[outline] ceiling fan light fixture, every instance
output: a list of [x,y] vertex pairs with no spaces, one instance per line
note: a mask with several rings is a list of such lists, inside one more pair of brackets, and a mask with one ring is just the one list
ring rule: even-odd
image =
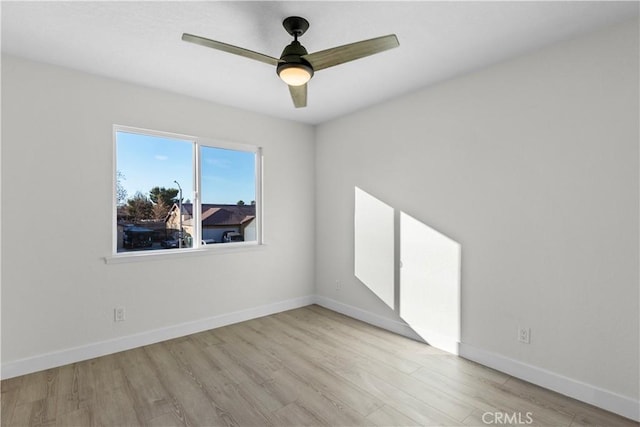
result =
[[288,63],[278,65],[277,72],[280,78],[289,86],[301,86],[307,83],[313,75],[313,69],[305,64],[299,63]]

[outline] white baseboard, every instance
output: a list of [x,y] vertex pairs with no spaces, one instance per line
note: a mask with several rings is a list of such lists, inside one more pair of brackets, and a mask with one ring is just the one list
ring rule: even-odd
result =
[[453,339],[450,337],[440,335],[432,331],[419,331],[419,335],[421,336],[423,341],[433,347],[455,355],[459,355],[459,348],[460,344],[459,340]]
[[640,421],[640,401],[582,382],[572,379],[550,371],[493,353],[466,344],[460,343],[460,356],[518,378],[606,410],[636,421]]
[[9,362],[2,363],[0,378],[5,379],[48,369],[147,345],[248,320],[288,310],[306,306],[315,303],[315,296],[310,295],[219,315],[208,318],[167,327],[76,347]]
[[367,323],[415,340],[423,342],[424,340],[411,329],[406,323],[389,319],[361,309],[323,296],[315,295],[315,303],[326,308]]

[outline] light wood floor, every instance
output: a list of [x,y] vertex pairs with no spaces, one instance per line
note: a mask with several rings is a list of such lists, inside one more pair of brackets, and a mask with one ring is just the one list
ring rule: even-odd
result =
[[2,426],[9,426],[269,426],[292,426],[315,425],[348,426],[483,425],[483,413],[486,421],[496,420],[495,413],[508,414],[512,422],[524,424],[532,419],[532,425],[557,426],[599,425],[604,426],[639,426],[636,423],[411,340],[390,333],[317,306],[310,306],[120,353],[2,381]]

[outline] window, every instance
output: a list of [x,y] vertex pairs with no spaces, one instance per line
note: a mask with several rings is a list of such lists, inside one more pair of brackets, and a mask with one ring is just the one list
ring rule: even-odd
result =
[[174,250],[179,251],[197,248],[209,248],[243,244],[260,243],[260,177],[261,151],[259,147],[240,144],[215,142],[201,138],[115,126],[114,131],[115,148],[114,229],[114,253]]

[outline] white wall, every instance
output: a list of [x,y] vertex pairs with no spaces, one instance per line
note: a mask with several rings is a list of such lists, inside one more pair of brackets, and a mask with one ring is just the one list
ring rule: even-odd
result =
[[[310,295],[314,292],[314,128],[181,96],[12,57],[2,57],[2,366],[39,356],[191,322]],[[259,250],[229,254],[106,265],[103,258],[112,252],[112,124],[118,124],[260,145],[264,156],[264,247]],[[127,321],[113,323],[113,307],[126,306]],[[296,221],[295,233],[291,232],[291,221]]]
[[[639,400],[639,186],[638,25],[636,21],[571,41],[561,43],[319,126],[316,138],[316,203],[320,213],[327,207],[330,214],[317,216],[316,282],[318,295],[396,321],[396,314],[354,277],[354,187],[358,187],[397,210],[402,211],[462,244],[461,329],[463,344],[561,377],[628,398],[627,403]],[[516,342],[518,326],[531,327],[531,345]],[[336,290],[335,281],[340,280],[343,286]]]

